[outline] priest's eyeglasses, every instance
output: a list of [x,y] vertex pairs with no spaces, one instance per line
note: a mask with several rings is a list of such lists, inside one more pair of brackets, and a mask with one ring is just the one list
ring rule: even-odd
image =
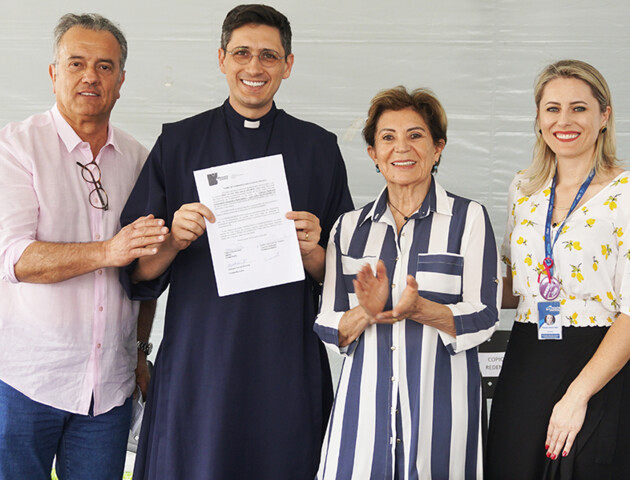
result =
[[272,50],[262,50],[258,55],[254,55],[248,48],[237,48],[233,50],[225,52],[232,56],[236,62],[242,65],[246,65],[251,61],[253,57],[257,57],[261,65],[265,67],[273,67],[277,65],[280,60],[286,58],[286,56],[281,56],[279,53]]
[[108,210],[108,196],[101,183],[101,170],[97,163],[94,160],[84,165],[77,161],[77,165],[81,167],[81,172],[83,180],[95,187],[89,192],[89,201],[91,206],[97,209]]

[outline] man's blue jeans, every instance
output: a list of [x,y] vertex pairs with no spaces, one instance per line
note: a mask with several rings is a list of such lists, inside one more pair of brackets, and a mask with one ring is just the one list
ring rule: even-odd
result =
[[131,412],[131,396],[122,406],[117,407],[102,415],[94,416],[92,405],[88,415],[74,414],[35,402],[0,380],[0,480],[28,479],[33,480],[50,480],[53,460],[56,454],[56,473],[60,480],[117,480],[122,478],[124,467]]

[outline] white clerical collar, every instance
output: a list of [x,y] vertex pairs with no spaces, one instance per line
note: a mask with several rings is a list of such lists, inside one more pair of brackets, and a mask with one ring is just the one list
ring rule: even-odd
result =
[[252,121],[245,119],[244,120],[244,124],[243,124],[245,128],[254,129],[256,129],[260,127],[260,120]]

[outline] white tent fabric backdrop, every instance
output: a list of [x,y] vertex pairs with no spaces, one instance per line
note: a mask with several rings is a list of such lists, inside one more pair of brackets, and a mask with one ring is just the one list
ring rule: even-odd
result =
[[[487,207],[499,244],[505,228],[507,189],[515,171],[528,165],[534,138],[533,84],[536,76],[546,64],[562,58],[577,58],[593,64],[606,76],[612,91],[617,124],[619,157],[626,159],[630,150],[630,86],[628,82],[630,39],[630,4],[616,1],[478,0],[403,0],[396,2],[365,0],[361,2],[278,0],[270,4],[287,15],[292,25],[295,62],[291,77],[284,82],[276,98],[278,106],[296,116],[319,124],[337,134],[347,166],[351,190],[357,207],[373,199],[384,183],[375,172],[360,134],[370,100],[379,90],[397,85],[432,88],[445,106],[449,119],[448,141],[438,176],[440,183],[455,193],[478,200]],[[3,4],[0,26],[0,127],[49,108],[55,102],[47,71],[52,55],[52,30],[59,16],[68,12],[96,11],[120,24],[129,41],[126,80],[111,120],[151,149],[163,123],[177,120],[219,105],[227,96],[227,85],[216,64],[222,18],[237,2],[189,0],[115,0],[90,5],[78,0],[23,0]],[[152,340],[159,344],[164,305],[162,298]],[[502,328],[510,328],[510,312],[503,312]]]

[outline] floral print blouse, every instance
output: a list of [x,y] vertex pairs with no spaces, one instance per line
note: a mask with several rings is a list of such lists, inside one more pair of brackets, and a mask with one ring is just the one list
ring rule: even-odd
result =
[[[630,314],[630,172],[625,171],[570,215],[567,219],[553,248],[554,274],[561,283],[560,296],[556,299],[561,305],[560,315],[563,326],[610,326],[619,313]],[[540,192],[527,196],[522,193],[520,185],[526,181],[523,172],[518,172],[511,184],[508,197],[508,223],[501,251],[504,263],[511,269],[513,280],[513,293],[520,298],[515,320],[521,322],[538,322],[538,302],[546,301],[539,293],[538,275],[545,274],[542,262],[545,256],[544,233],[550,193],[550,184]],[[560,225],[551,231],[554,239]]]

